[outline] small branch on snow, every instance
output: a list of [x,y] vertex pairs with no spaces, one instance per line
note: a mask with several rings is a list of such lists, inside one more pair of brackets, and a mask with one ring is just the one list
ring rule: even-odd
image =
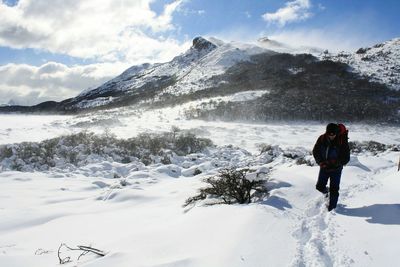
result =
[[89,253],[92,253],[102,257],[106,255],[106,253],[105,252],[95,248],[88,246],[84,246],[80,245],[76,247],[78,248],[72,248],[65,244],[66,243],[61,243],[60,247],[58,249],[58,255],[59,263],[62,264],[68,263],[72,261],[70,256],[64,257],[66,258],[61,258],[61,248],[64,247],[68,250],[71,251],[81,251],[81,254],[77,257],[78,262],[80,258],[85,255]]
[[54,251],[49,250],[45,250],[41,248],[40,248],[35,251],[35,255],[42,255],[51,253]]

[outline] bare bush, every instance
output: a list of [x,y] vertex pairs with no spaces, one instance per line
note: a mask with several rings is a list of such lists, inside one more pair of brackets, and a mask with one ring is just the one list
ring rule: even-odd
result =
[[219,204],[230,204],[237,203],[242,204],[251,203],[256,197],[260,198],[268,195],[268,190],[266,186],[266,179],[248,179],[247,174],[251,171],[248,168],[242,169],[229,168],[221,170],[217,176],[213,177],[208,177],[203,181],[208,184],[208,187],[202,188],[199,190],[199,194],[193,197],[188,198],[183,206],[185,207],[198,201],[207,199],[208,198],[219,200],[221,200],[216,202],[208,203],[208,205]]

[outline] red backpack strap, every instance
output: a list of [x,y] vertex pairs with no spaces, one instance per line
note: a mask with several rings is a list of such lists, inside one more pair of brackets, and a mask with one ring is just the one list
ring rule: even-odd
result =
[[344,134],[347,130],[344,124],[339,123],[338,125],[339,129],[339,135],[342,134]]
[[338,140],[340,145],[341,145],[348,141],[348,131],[345,126],[345,125],[340,123],[341,124],[338,124],[339,128],[339,132],[338,137],[339,137]]

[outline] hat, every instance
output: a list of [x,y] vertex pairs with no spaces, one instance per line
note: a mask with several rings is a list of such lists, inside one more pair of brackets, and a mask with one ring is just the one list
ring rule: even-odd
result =
[[337,124],[333,123],[329,123],[326,128],[326,133],[329,133],[327,134],[332,133],[337,134],[339,131],[339,126]]

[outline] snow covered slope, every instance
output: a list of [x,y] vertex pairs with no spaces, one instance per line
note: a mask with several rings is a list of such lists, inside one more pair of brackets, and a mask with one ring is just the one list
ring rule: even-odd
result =
[[256,54],[268,51],[257,46],[231,42],[233,43],[226,43],[210,37],[211,42],[217,44],[217,48],[207,54],[203,57],[195,64],[191,65],[191,69],[186,72],[179,74],[177,78],[178,82],[165,90],[165,92],[177,95],[192,93],[198,90],[201,90],[215,85],[211,79],[213,77],[224,73],[227,69],[236,64],[243,61],[250,61],[250,56]]
[[394,89],[400,90],[400,38],[396,38],[367,48],[360,48],[356,53],[346,53],[342,52],[337,55],[325,55],[324,58],[342,62],[350,65],[357,72],[370,78],[374,81],[385,84]]

